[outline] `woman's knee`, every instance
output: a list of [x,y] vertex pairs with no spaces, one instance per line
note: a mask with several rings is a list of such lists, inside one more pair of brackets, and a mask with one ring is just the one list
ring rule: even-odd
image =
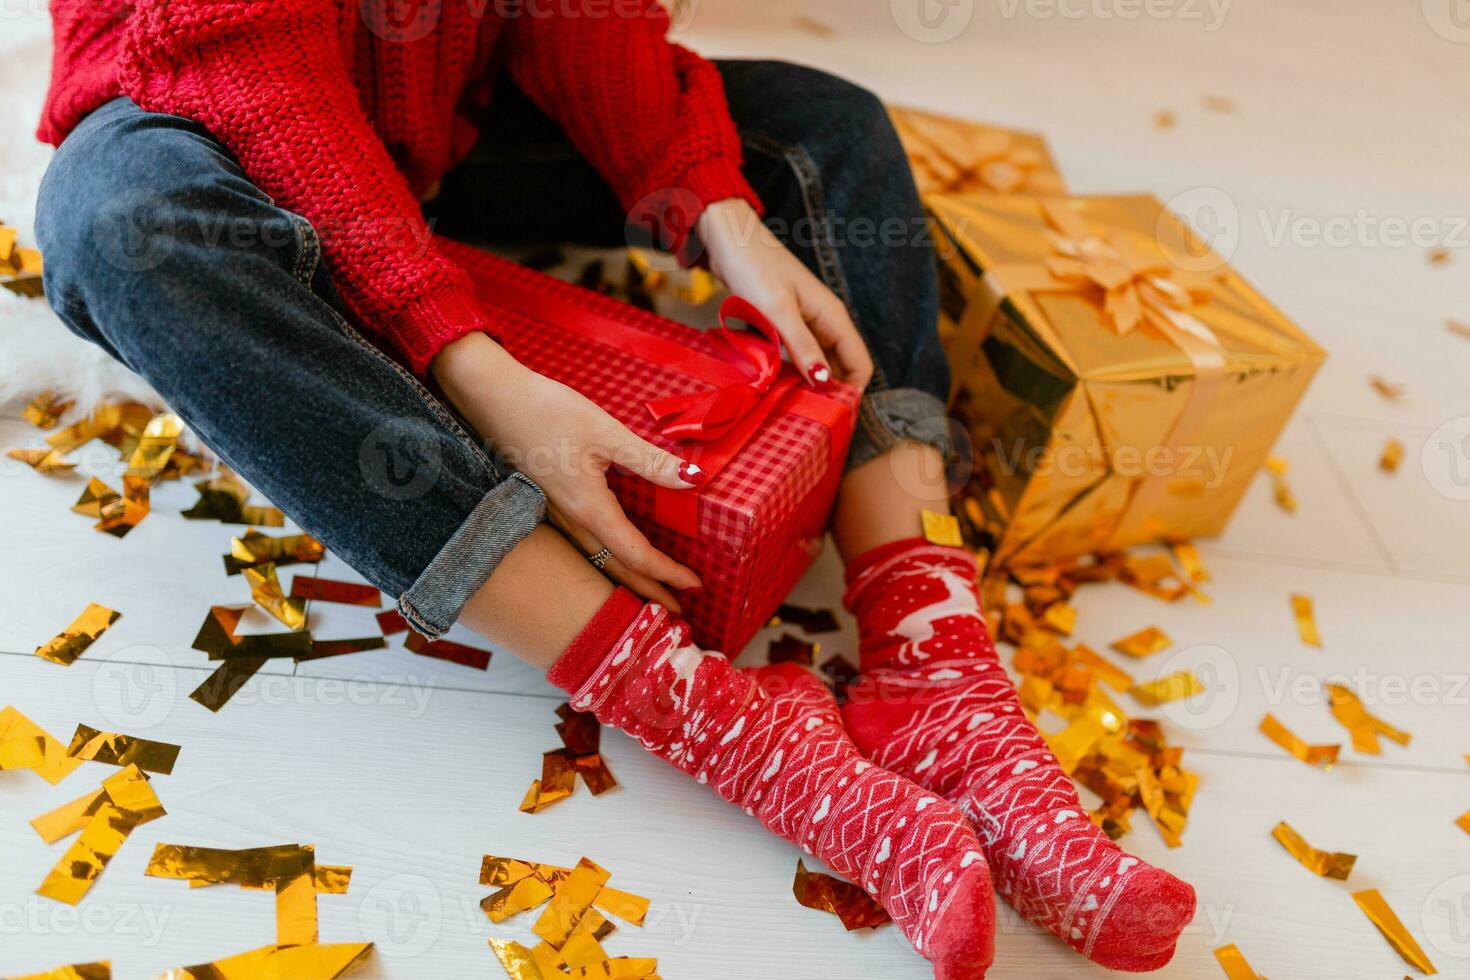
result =
[[[140,275],[165,280],[176,274],[182,287],[198,274],[198,249],[222,242],[228,227],[220,225],[246,199],[261,213],[274,212],[265,196],[249,184],[227,153],[200,126],[182,118],[144,112],[124,98],[106,104],[85,119],[62,143],[43,180],[38,201],[35,233],[44,257],[46,294],[59,310],[84,310],[129,291]],[[294,236],[282,217],[281,237]]]

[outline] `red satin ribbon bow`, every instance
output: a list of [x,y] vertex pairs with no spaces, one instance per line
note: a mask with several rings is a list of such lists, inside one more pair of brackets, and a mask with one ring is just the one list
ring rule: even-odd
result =
[[[719,313],[720,327],[707,334],[723,346],[722,357],[747,378],[707,391],[690,393],[649,401],[647,407],[664,435],[672,439],[713,440],[721,438],[750,414],[771,391],[782,369],[780,338],[771,322],[751,302],[736,296],[729,296],[722,303]],[[726,321],[739,319],[754,328],[754,332],[732,329]]]

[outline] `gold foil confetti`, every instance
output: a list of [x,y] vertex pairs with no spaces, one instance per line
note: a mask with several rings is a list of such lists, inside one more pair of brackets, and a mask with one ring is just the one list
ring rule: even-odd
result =
[[486,670],[491,660],[491,651],[485,650],[446,640],[428,640],[419,633],[411,631],[405,639],[405,647],[412,652],[419,655],[443,660],[480,670]]
[[181,512],[184,518],[199,520],[214,520],[224,523],[278,527],[284,525],[284,515],[275,507],[247,505],[246,501],[249,494],[249,488],[228,468],[221,466],[215,476],[194,484],[200,499],[188,510]]
[[648,900],[606,886],[610,874],[585,857],[572,869],[489,855],[484,856],[480,877],[481,884],[503,886],[480,903],[490,921],[501,923],[513,915],[547,905],[532,929],[542,941],[530,949],[516,942],[491,939],[490,944],[508,975],[516,980],[547,980],[551,977],[657,979],[655,959],[610,958],[601,944],[616,928],[599,910],[604,910],[633,925],[641,925],[648,910]]
[[[30,769],[54,786],[82,764],[82,760],[70,758],[67,754],[67,744],[55,739],[12,706],[6,706],[0,713],[0,770],[17,769]],[[7,756],[19,748],[26,749],[22,765],[10,765],[6,763]],[[39,759],[35,753],[39,748]]]
[[1320,649],[1323,645],[1315,617],[1314,606],[1311,597],[1304,594],[1292,594],[1290,598],[1299,636],[1303,643]]
[[78,501],[71,507],[72,511],[91,517],[102,517],[102,508],[119,498],[119,494],[106,485],[103,481],[95,478],[89,478],[87,485]]
[[1395,401],[1403,397],[1405,390],[1405,385],[1389,382],[1380,376],[1374,375],[1368,379],[1371,386],[1384,400]]
[[261,657],[238,657],[226,661],[217,669],[189,695],[190,699],[217,713],[264,664],[267,658]]
[[1470,339],[1470,325],[1454,319],[1447,319],[1445,322],[1446,329],[1451,333],[1464,339]]
[[1203,584],[1211,581],[1211,577],[1204,565],[1202,559],[1196,546],[1190,542],[1175,542],[1169,545],[1175,560],[1188,578],[1196,584]]
[[1265,463],[1265,469],[1272,480],[1274,498],[1281,509],[1290,514],[1296,514],[1298,507],[1296,499],[1285,477],[1289,464],[1284,458],[1274,455],[1269,455]]
[[377,608],[381,606],[381,593],[376,587],[369,584],[340,581],[297,575],[292,580],[290,596],[294,598]]
[[144,428],[128,460],[128,467],[125,475],[139,477],[150,482],[160,475],[167,465],[177,446],[178,439],[183,429],[183,424],[179,417],[171,413],[163,413],[153,417]]
[[78,904],[135,827],[164,815],[165,811],[147,782],[147,777],[135,766],[129,766],[102,782],[108,799],[100,805],[82,828],[80,834],[37,890],[37,894],[71,905]]
[[1384,472],[1393,473],[1397,471],[1404,457],[1405,448],[1402,442],[1395,438],[1389,438],[1386,442],[1381,453],[1378,464],[1379,468]]
[[837,917],[848,931],[876,928],[890,921],[889,915],[867,892],[857,885],[823,874],[810,872],[799,859],[793,884],[793,893],[798,903],[807,908],[828,913]]
[[1173,111],[1167,110],[1158,110],[1153,117],[1153,124],[1155,129],[1162,131],[1168,131],[1173,129],[1177,124],[1177,116]]
[[1425,974],[1434,975],[1437,971],[1427,956],[1376,888],[1352,893],[1352,897],[1359,907],[1406,963]]
[[1172,641],[1160,628],[1151,626],[1111,644],[1112,649],[1129,656],[1143,658],[1159,653],[1171,645]]
[[93,528],[120,538],[125,536],[147,516],[151,509],[149,481],[145,478],[126,474],[123,478],[123,492],[121,497],[107,501],[100,508],[101,519]]
[[1455,822],[1457,826],[1468,834],[1470,834],[1470,811],[1468,811],[1457,818]]
[[1381,751],[1379,735],[1407,748],[1411,741],[1411,735],[1368,713],[1358,696],[1349,688],[1336,684],[1328,684],[1330,710],[1333,717],[1349,731],[1354,750],[1365,754],[1378,755]]
[[813,666],[815,657],[820,650],[820,644],[802,639],[790,633],[785,633],[768,644],[768,664],[795,663],[809,667]]
[[287,597],[283,592],[274,563],[267,562],[243,569],[243,574],[250,587],[252,599],[265,611],[284,625],[293,630],[300,630],[305,624],[305,599]]
[[1054,602],[1047,607],[1040,618],[1040,624],[1064,636],[1070,636],[1075,629],[1077,621],[1077,610],[1073,607],[1064,602]]
[[302,630],[282,633],[237,635],[235,630],[247,607],[212,606],[191,646],[208,654],[211,660],[240,660],[290,657],[309,660],[314,649],[310,632]]
[[155,980],[284,980],[331,980],[345,975],[366,959],[373,949],[373,943],[316,943],[302,946],[271,945],[205,964],[176,968],[160,975]]
[[1222,114],[1233,114],[1237,108],[1235,100],[1227,96],[1207,94],[1201,96],[1201,104],[1206,110]]
[[1338,744],[1311,746],[1290,731],[1271,715],[1267,713],[1260,726],[1260,731],[1294,757],[1308,765],[1321,767],[1329,770],[1336,764],[1341,748]]
[[31,825],[47,844],[53,844],[81,830],[87,822],[109,798],[105,789],[100,788],[30,820]]
[[1084,644],[1078,644],[1073,651],[1073,655],[1078,663],[1113,689],[1121,692],[1130,690],[1134,685],[1134,678],[1125,671],[1109,662]]
[[1267,980],[1257,975],[1238,948],[1232,944],[1214,950],[1214,955],[1225,974],[1228,980]]
[[835,654],[822,663],[819,669],[827,680],[831,688],[841,697],[845,697],[844,691],[850,683],[858,677],[860,672],[857,666],[849,659],[839,654]]
[[1131,693],[1142,703],[1149,706],[1154,706],[1191,697],[1205,692],[1205,686],[1190,672],[1180,671],[1157,680],[1133,687]]
[[534,781],[519,809],[526,813],[537,813],[571,796],[575,789],[576,776],[580,775],[592,794],[597,796],[618,785],[600,753],[601,725],[592,715],[573,711],[569,704],[564,703],[555,710],[560,720],[555,728],[563,744],[562,748],[544,753],[541,778]]
[[1296,831],[1283,821],[1273,829],[1272,836],[1300,863],[1315,875],[1341,881],[1347,881],[1357,859],[1355,855],[1343,853],[1320,851],[1310,846]]
[[1443,247],[1433,247],[1426,253],[1426,257],[1430,264],[1439,265],[1447,264],[1450,260],[1451,254],[1450,249]]
[[240,849],[230,849],[161,843],[156,845],[145,872],[147,876],[213,884],[229,884],[258,889],[273,888],[278,880],[294,878],[315,868],[314,849],[298,844],[286,844]]
[[44,430],[53,428],[74,403],[69,400],[63,401],[54,390],[47,390],[36,396],[28,405],[23,414],[24,418],[33,425]]
[[78,964],[60,967],[40,973],[10,978],[10,980],[111,980],[110,961],[97,961],[89,963]]
[[816,634],[837,631],[840,627],[835,615],[828,609],[815,609],[789,604],[782,604],[777,610],[775,615],[767,625],[772,627],[787,624],[795,625],[808,634]]
[[68,750],[69,757],[123,767],[134,765],[145,771],[166,775],[171,773],[181,747],[172,744],[148,740],[123,734],[102,732],[79,724]]
[[309,535],[301,534],[272,537],[250,528],[244,535],[232,539],[230,554],[223,557],[227,575],[239,574],[246,568],[268,563],[274,564],[277,568],[295,563],[317,563],[325,557],[324,545]]
[[15,448],[7,451],[7,455],[28,465],[38,472],[48,475],[64,474],[73,471],[76,464],[69,461],[55,449],[43,448],[29,449]]
[[923,535],[931,544],[954,547],[963,547],[958,519],[951,514],[922,509],[921,516]]
[[297,663],[377,649],[387,649],[387,640],[381,636],[358,638],[347,638],[332,640],[320,640],[312,639],[310,653],[293,657]]
[[120,618],[121,614],[97,603],[89,603],[87,607],[66,629],[45,644],[34,649],[35,655],[62,666],[69,666],[114,623]]

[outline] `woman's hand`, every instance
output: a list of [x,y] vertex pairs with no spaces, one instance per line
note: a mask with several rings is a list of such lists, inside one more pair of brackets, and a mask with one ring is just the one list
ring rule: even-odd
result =
[[546,495],[550,520],[589,556],[606,547],[613,554],[603,568],[608,575],[644,597],[680,612],[680,605],[668,589],[701,588],[696,573],[657,550],[629,520],[606,483],[606,471],[614,463],[661,486],[687,490],[704,482],[703,471],[643,440],[577,391],[527,369],[485,334],[472,333],[449,344],[431,361],[430,370],[447,397],[507,464],[534,480]]
[[744,199],[730,199],[709,205],[696,221],[695,230],[708,253],[711,269],[733,292],[751,302],[771,320],[799,369],[814,385],[821,386],[831,378],[834,367],[839,378],[863,389],[872,377],[873,364],[864,341],[851,320],[842,301],[768,230]]

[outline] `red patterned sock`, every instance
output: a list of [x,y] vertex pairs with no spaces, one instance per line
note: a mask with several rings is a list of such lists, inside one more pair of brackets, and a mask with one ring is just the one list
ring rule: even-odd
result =
[[687,626],[656,604],[641,605],[627,590],[619,590],[557,663],[548,678],[571,694],[571,705],[637,738],[645,747],[759,819],[769,830],[796,844],[877,897],[920,954],[934,962],[938,980],[981,980],[993,957],[994,893],[976,836],[962,812],[935,795],[863,759],[843,729],[835,701],[820,682],[794,664],[752,671],[734,669],[721,654],[704,652],[692,643]]
[[1190,885],[1125,853],[1092,823],[1073,786],[1022,709],[1015,689],[1000,663],[980,610],[974,558],[962,550],[911,539],[873,549],[849,564],[844,602],[859,620],[862,675],[849,689],[844,721],[857,744],[872,760],[957,803],[976,824],[999,891],[1024,917],[1053,933],[1088,958],[1108,968],[1141,972],[1159,968],[1171,959],[1179,934],[1193,916],[1196,898]]

